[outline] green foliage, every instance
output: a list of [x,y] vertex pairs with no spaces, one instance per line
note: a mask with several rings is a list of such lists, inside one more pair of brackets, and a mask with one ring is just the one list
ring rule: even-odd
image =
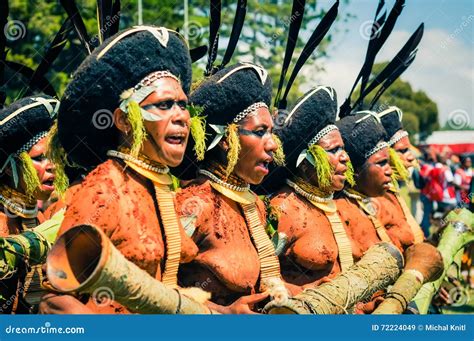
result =
[[[239,61],[251,61],[262,65],[269,70],[270,75],[274,81],[274,89],[276,89],[281,69],[291,16],[292,1],[274,0],[249,0],[244,30],[231,63]],[[9,0],[10,10],[9,20],[19,20],[27,30],[23,38],[7,41],[8,54],[7,60],[23,63],[34,69],[40,62],[43,54],[66,18],[66,14],[58,0]],[[85,49],[81,44],[75,31],[72,31],[65,47],[46,75],[60,97],[70,77],[87,55]],[[143,23],[168,27],[184,33],[184,2],[174,0],[143,0]],[[189,0],[189,24],[186,32],[189,38],[190,48],[208,44],[209,24],[209,0]],[[308,0],[300,35],[294,55],[293,63],[299,55],[307,39],[325,13],[316,0]],[[222,1],[222,20],[219,56],[216,61],[216,66],[221,63],[231,30],[235,12],[236,1]],[[91,42],[98,42],[97,35],[98,29],[95,0],[76,0],[77,6],[84,20]],[[138,24],[138,0],[122,1],[120,28],[123,29]],[[7,70],[5,77],[7,92],[7,104],[15,100],[27,81],[24,77]],[[331,39],[330,35],[322,43],[308,62],[317,71],[322,67],[315,62],[315,57],[325,55],[325,49]],[[303,94],[297,88],[306,81],[302,71],[293,87],[288,99],[290,104]],[[195,80],[201,79],[206,62],[205,56],[200,62],[193,65],[193,74]],[[352,17],[349,13],[337,20],[345,22]],[[343,0],[340,6],[346,5],[349,0]],[[337,27],[331,29],[332,34],[336,31]],[[323,7],[329,7],[326,2]]]
[[[13,20],[18,21],[18,31],[15,39],[7,39],[7,60],[21,63],[35,69],[42,59],[44,53],[58,31],[66,17],[65,12],[57,0],[33,0],[27,1],[9,0],[10,11],[9,18],[11,24]],[[69,41],[62,52],[49,70],[46,76],[60,96],[63,92],[69,78],[86,55],[85,51],[75,33],[71,32]],[[13,102],[19,94],[21,89],[26,85],[27,79],[7,69],[5,79],[7,94],[7,104]],[[86,19],[85,23],[89,31],[94,34],[98,31],[95,16],[95,0],[78,1],[82,13]]]

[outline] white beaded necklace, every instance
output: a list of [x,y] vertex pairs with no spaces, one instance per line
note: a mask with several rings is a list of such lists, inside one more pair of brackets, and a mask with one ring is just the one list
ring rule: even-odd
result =
[[309,200],[312,201],[320,203],[327,203],[333,200],[333,194],[328,195],[330,196],[325,197],[321,197],[314,194],[311,194],[302,189],[302,188],[287,178],[286,183],[295,190],[295,192],[299,194]]
[[250,185],[243,186],[243,187],[235,185],[230,184],[220,179],[215,175],[211,172],[203,169],[199,169],[197,173],[204,175],[208,177],[214,182],[222,186],[237,192],[244,192],[250,190]]
[[358,195],[354,194],[351,193],[345,190],[343,190],[344,195],[345,195],[350,198],[353,199],[358,200],[362,200],[362,197]]
[[11,212],[22,217],[27,218],[34,218],[37,216],[38,212],[38,208],[36,205],[34,208],[30,209],[22,207],[19,203],[15,202],[8,198],[7,198],[0,194],[0,203],[7,209]]
[[128,154],[113,150],[109,150],[107,153],[108,156],[114,157],[127,161],[131,162],[147,170],[157,173],[162,174],[166,174],[169,172],[169,168],[167,166],[159,167],[151,165],[143,161]]

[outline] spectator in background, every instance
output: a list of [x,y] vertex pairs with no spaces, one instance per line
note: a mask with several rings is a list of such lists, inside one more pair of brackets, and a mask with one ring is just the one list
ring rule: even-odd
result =
[[420,186],[420,164],[419,160],[420,156],[420,151],[415,148],[416,147],[411,146],[410,150],[415,159],[411,162],[412,166],[408,170],[410,174],[410,178],[406,184],[409,200],[411,212],[417,221],[417,222],[421,222],[422,210],[418,208],[421,201],[421,194],[420,190],[423,186]]
[[437,155],[437,162],[431,171],[429,177],[430,192],[432,192],[432,201],[436,202],[435,212],[440,212],[443,214],[447,212],[456,206],[456,201],[454,183],[454,176],[450,168],[447,164],[448,160],[446,154],[442,153]]
[[458,205],[465,206],[470,203],[470,187],[472,179],[473,172],[472,167],[472,162],[471,158],[467,156],[463,158],[461,155],[461,165],[456,171],[454,175],[454,184],[456,191],[456,198]]
[[447,159],[447,164],[450,168],[454,175],[457,170],[457,169],[461,167],[461,163],[460,158],[458,155],[454,154],[452,154],[448,161]]
[[430,236],[429,230],[431,223],[430,219],[433,209],[433,204],[430,193],[429,188],[427,185],[429,181],[429,176],[432,169],[434,169],[435,159],[436,156],[432,150],[428,149],[423,152],[423,158],[420,159],[420,170],[418,174],[418,178],[414,178],[415,184],[417,188],[421,189],[421,193],[420,198],[423,205],[423,216],[422,221],[420,225],[421,226],[426,237]]

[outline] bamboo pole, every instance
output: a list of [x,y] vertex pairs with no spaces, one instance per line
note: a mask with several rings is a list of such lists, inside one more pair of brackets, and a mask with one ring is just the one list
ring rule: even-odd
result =
[[433,297],[440,288],[443,281],[450,266],[453,262],[457,254],[468,244],[474,242],[474,214],[465,208],[460,210],[453,211],[445,218],[449,223],[443,233],[437,248],[443,257],[444,271],[440,278],[435,281],[423,285],[413,300],[409,305],[412,309],[420,314],[427,314]]
[[380,243],[371,247],[358,262],[339,274],[331,281],[310,289],[305,290],[300,294],[288,299],[284,304],[278,304],[274,301],[267,304],[264,309],[265,312],[271,314],[338,314],[345,313],[357,303],[371,297],[374,292],[391,284],[397,279],[403,266],[403,256],[397,248],[388,243]]
[[47,270],[48,278],[53,287],[61,292],[68,293],[76,292],[94,294],[94,292],[108,292],[111,300],[114,300],[133,312],[144,314],[207,314],[211,313],[209,308],[180,293],[177,289],[170,288],[154,278],[124,257],[113,245],[101,229],[89,225],[81,225],[71,229],[62,235],[58,239],[47,258]]
[[9,278],[14,274],[22,263],[26,263],[30,266],[40,265],[45,262],[47,254],[55,240],[61,224],[64,218],[64,209],[57,213],[49,220],[32,229],[21,234],[0,238],[0,280]]

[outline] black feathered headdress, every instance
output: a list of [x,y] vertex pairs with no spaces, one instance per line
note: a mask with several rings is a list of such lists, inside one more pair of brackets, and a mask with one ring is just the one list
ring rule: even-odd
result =
[[[423,22],[416,30],[397,54],[380,73],[369,79],[371,75],[376,56],[392,31],[395,24],[405,5],[405,0],[396,0],[394,6],[387,17],[385,12],[381,13],[385,3],[384,0],[379,0],[369,39],[365,60],[358,75],[346,100],[341,106],[339,117],[350,115],[353,110],[359,110],[364,107],[364,99],[376,89],[378,89],[371,102],[368,107],[372,109],[376,102],[387,88],[409,67],[416,57],[417,47],[423,35]],[[359,96],[355,99],[352,98],[355,90],[360,82]]]
[[391,106],[387,108],[380,108],[377,113],[380,118],[382,124],[387,134],[387,141],[390,146],[392,146],[396,143],[402,138],[409,135],[406,131],[403,131],[403,127],[402,123],[403,113],[397,106]]
[[27,194],[30,195],[34,192],[39,183],[36,173],[32,167],[32,161],[28,154],[29,150],[37,143],[46,136],[52,126],[58,110],[59,105],[59,101],[47,95],[36,95],[38,96],[26,97],[21,99],[0,111],[0,174],[4,173],[7,168],[11,168],[14,185],[18,187],[19,173],[17,169],[17,162],[21,161],[20,165],[23,176],[28,175],[25,180],[27,187]]
[[[206,136],[205,147],[206,153],[216,147],[220,140],[226,136],[230,146],[228,153],[228,162],[226,171],[227,177],[231,173],[238,159],[238,153],[240,148],[238,134],[239,122],[247,116],[262,107],[269,108],[271,104],[272,83],[267,71],[260,66],[250,63],[239,63],[220,70],[203,81],[190,96],[192,107],[207,119],[205,125]],[[193,141],[189,142],[183,163],[177,171],[182,178],[193,178],[199,160],[200,161],[206,157],[199,159],[191,152],[194,147]]]
[[385,141],[386,137],[386,133],[381,123],[379,118],[375,112],[367,110],[355,113],[354,115],[347,116],[336,122],[336,126],[339,128],[345,145],[345,148],[348,153],[352,163],[356,169],[363,165],[371,155],[384,148],[388,147],[388,145]]
[[393,171],[393,175],[394,180],[406,181],[409,177],[409,173],[398,153],[393,147],[398,142],[409,135],[407,131],[403,130],[402,120],[403,116],[403,112],[397,107],[391,106],[387,108],[380,107],[378,115],[386,132],[386,141],[390,147],[389,152],[390,159],[389,160]]
[[[148,114],[137,105],[152,92],[154,79],[165,77],[171,77],[179,79],[184,92],[189,93],[191,81],[191,60],[186,43],[178,33],[162,27],[138,26],[118,33],[110,38],[92,52],[80,66],[74,75],[63,96],[58,117],[58,133],[59,139],[70,161],[87,169],[95,166],[106,159],[106,152],[118,146],[119,131],[113,124],[113,111],[119,107],[129,115],[134,114],[134,120],[139,121]],[[139,150],[142,139],[133,137],[139,142],[135,149]]]

